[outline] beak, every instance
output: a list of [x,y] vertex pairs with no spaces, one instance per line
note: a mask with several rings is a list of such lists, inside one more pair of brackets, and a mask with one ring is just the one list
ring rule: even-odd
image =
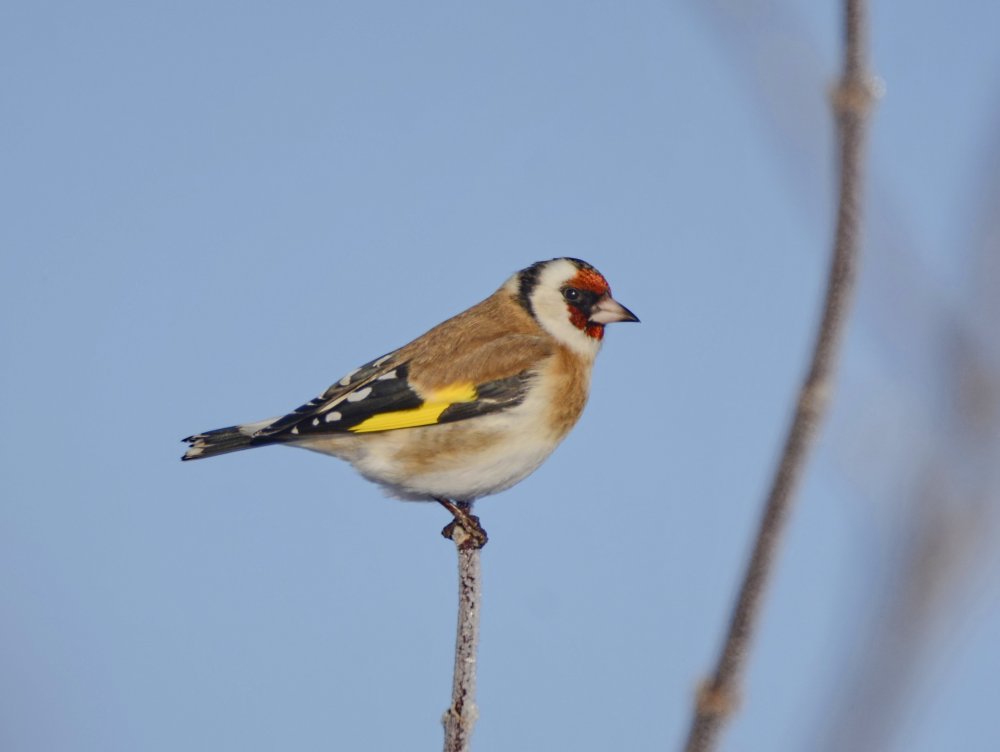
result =
[[618,322],[639,322],[639,319],[629,310],[617,302],[609,295],[603,295],[592,308],[589,319],[591,322],[603,324]]

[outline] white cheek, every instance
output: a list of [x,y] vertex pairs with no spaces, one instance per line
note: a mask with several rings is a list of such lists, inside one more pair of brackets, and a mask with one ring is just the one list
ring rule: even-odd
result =
[[591,358],[595,357],[600,347],[600,341],[591,337],[572,323],[569,307],[560,294],[552,290],[546,289],[539,289],[533,299],[533,305],[537,319],[547,331],[558,340],[582,356]]
[[567,260],[561,259],[552,262],[543,270],[531,295],[532,310],[539,323],[554,337],[561,343],[585,358],[594,359],[600,348],[600,340],[591,337],[572,323],[569,307],[562,295],[561,288],[578,273],[577,267]]

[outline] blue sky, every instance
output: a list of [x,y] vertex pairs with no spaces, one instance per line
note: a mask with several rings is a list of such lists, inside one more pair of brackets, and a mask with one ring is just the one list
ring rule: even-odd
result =
[[[347,372],[490,294],[509,274],[539,259],[572,254],[594,263],[643,324],[610,328],[583,421],[545,466],[519,486],[478,506],[492,540],[486,550],[477,749],[676,749],[685,730],[693,690],[712,660],[810,343],[831,235],[832,142],[824,95],[838,71],[838,28],[835,3],[85,3],[11,3],[0,12],[0,94],[3,106],[0,372],[6,428],[0,440],[0,743],[9,750],[436,749],[449,692],[455,604],[454,549],[437,534],[447,517],[435,506],[390,501],[336,459],[272,448],[181,465],[181,436],[290,410]],[[947,11],[930,2],[873,9],[873,65],[887,85],[873,122],[866,258],[832,417],[804,483],[749,669],[744,705],[726,736],[730,749],[809,748],[824,732],[825,707],[846,685],[907,533],[914,467],[948,443],[943,321],[980,324],[973,251],[996,167],[1000,103],[1000,6],[977,1]],[[999,618],[994,556],[976,577],[955,577],[949,618],[936,619],[893,744],[909,751],[994,749]]]

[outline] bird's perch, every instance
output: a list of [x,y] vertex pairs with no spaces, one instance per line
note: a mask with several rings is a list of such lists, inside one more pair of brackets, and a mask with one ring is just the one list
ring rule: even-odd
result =
[[862,191],[862,163],[867,119],[873,99],[873,82],[868,70],[867,10],[865,0],[844,0],[845,59],[842,75],[831,99],[836,122],[839,152],[839,202],[833,251],[822,315],[807,375],[800,390],[794,415],[766,502],[754,547],[729,624],[727,634],[714,670],[699,692],[685,748],[687,752],[706,752],[715,748],[722,725],[735,708],[754,628],[793,497],[821,421],[826,412],[833,380],[833,371],[854,286],[858,256]]
[[446,536],[455,542],[458,558],[459,586],[459,602],[452,695],[451,704],[442,719],[445,732],[444,752],[467,752],[470,748],[471,735],[478,716],[478,709],[475,703],[476,672],[481,594],[481,566],[480,559],[481,547],[485,542],[485,533],[475,520],[478,534],[466,529],[460,517],[456,517],[456,521],[445,529]]

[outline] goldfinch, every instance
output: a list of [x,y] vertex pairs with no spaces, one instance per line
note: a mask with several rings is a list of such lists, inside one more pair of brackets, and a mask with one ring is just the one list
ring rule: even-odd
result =
[[366,478],[382,486],[390,495],[405,499],[438,501],[450,509],[460,523],[472,517],[466,513],[474,500],[510,488],[536,470],[577,422],[587,400],[592,367],[608,323],[639,321],[633,313],[613,299],[606,279],[590,264],[575,258],[559,258],[536,263],[511,276],[491,297],[440,324],[413,341],[350,372],[317,397],[285,416],[213,430],[187,437],[188,448],[182,460],[193,460],[264,445],[283,444],[329,454],[348,461]]

